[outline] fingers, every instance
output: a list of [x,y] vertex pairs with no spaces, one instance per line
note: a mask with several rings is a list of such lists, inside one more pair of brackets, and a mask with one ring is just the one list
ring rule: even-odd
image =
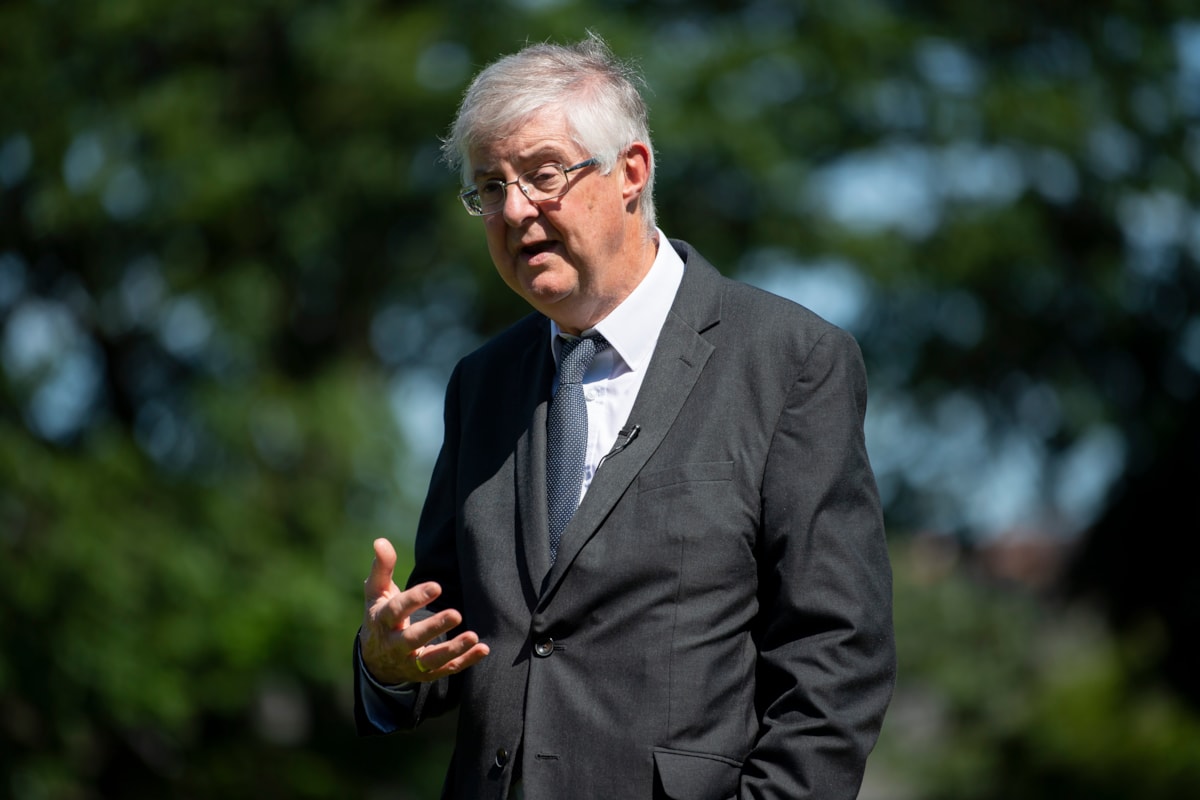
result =
[[429,644],[434,640],[447,634],[462,623],[462,615],[455,609],[445,609],[419,621],[413,622],[406,628],[398,634],[409,643],[410,649],[416,650]]
[[448,609],[433,614],[420,622],[414,622],[410,628],[410,617],[441,595],[441,587],[436,583],[428,582],[403,591],[398,591],[378,599],[373,603],[368,602],[366,623],[385,631],[403,631],[407,639],[413,642],[414,648],[461,623],[461,615],[456,611]]
[[387,538],[378,538],[373,543],[375,556],[368,576],[364,582],[365,612],[364,625],[389,630],[407,627],[409,616],[441,595],[441,587],[436,583],[428,582],[403,591],[394,583],[394,572],[397,560],[395,549]]
[[472,666],[488,655],[490,650],[474,632],[464,632],[449,640],[431,644],[462,624],[462,615],[455,609],[444,609],[418,621],[411,620],[413,614],[441,596],[442,588],[435,582],[427,582],[402,590],[393,582],[397,558],[395,549],[385,537],[373,542],[374,558],[364,588],[366,603],[364,624],[360,632],[361,653],[364,664],[373,676],[385,683],[422,682],[436,680]]
[[412,627],[382,636],[374,636],[365,630],[360,632],[361,657],[365,666],[376,679],[386,684],[395,684],[432,681],[451,675],[477,663],[489,654],[491,648],[480,642],[475,632],[465,632],[450,640],[431,644],[428,637],[442,631],[443,623],[422,628],[423,623],[416,623]]
[[490,647],[479,641],[477,635],[472,632],[465,632],[451,641],[419,648],[413,655],[412,664],[416,671],[416,681],[427,681],[436,680],[461,671],[477,663],[490,653]]
[[397,558],[395,550],[390,541],[385,538],[379,538],[374,541],[373,546],[375,555],[368,578],[366,579],[364,589],[366,597],[370,601],[388,592],[394,585],[393,575]]

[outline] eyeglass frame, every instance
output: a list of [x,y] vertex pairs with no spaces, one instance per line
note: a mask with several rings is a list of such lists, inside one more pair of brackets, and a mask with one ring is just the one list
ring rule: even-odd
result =
[[[523,172],[511,181],[503,181],[499,179],[484,181],[482,185],[498,184],[507,197],[507,188],[515,184],[530,203],[536,204],[560,198],[566,195],[572,185],[568,177],[571,173],[590,166],[599,165],[599,159],[595,157],[590,158],[568,167],[559,162],[546,162]],[[547,166],[557,166],[567,180],[562,193],[536,200],[530,197],[529,190],[521,180],[525,177]],[[503,201],[496,209],[490,211],[475,211],[471,206],[468,198],[473,194],[478,196],[480,192],[480,184],[474,184],[463,189],[458,196],[466,209],[469,215],[477,217],[489,216],[502,212],[504,205]]]

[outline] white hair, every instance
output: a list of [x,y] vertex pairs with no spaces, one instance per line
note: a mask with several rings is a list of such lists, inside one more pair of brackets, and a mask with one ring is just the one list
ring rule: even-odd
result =
[[477,75],[466,90],[450,132],[441,145],[444,159],[461,174],[464,185],[471,182],[470,151],[507,135],[547,109],[563,113],[571,140],[596,160],[604,172],[609,173],[628,146],[634,142],[644,143],[651,153],[647,183],[639,200],[642,217],[650,233],[656,225],[653,197],[654,157],[648,123],[648,110],[638,87],[645,83],[632,64],[617,59],[602,38],[590,32],[584,40],[572,45],[534,44],[494,62]]

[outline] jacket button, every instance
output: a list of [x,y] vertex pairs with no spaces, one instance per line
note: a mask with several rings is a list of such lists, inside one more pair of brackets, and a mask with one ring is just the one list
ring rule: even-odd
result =
[[509,757],[509,752],[504,748],[500,748],[496,751],[495,758],[495,765],[500,768],[502,768],[508,763]]
[[548,657],[553,653],[554,643],[552,638],[547,638],[536,643],[533,648],[536,655],[540,657]]

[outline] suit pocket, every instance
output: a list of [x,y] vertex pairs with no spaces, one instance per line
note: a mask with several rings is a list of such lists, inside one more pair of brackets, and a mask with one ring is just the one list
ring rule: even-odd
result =
[[702,462],[681,464],[641,475],[638,482],[638,492],[652,491],[675,485],[699,482],[730,481],[733,476],[734,461],[722,461],[720,462]]
[[666,800],[726,800],[736,795],[741,766],[736,760],[714,755],[656,748],[654,754],[656,773],[656,797]]

